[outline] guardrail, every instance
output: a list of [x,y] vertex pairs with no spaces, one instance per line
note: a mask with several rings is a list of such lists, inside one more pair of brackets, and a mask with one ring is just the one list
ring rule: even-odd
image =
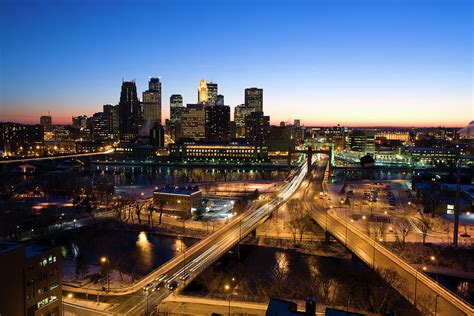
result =
[[[312,212],[313,217],[320,226],[324,228],[368,265],[374,268],[392,268],[401,274],[401,278],[405,278],[405,285],[413,284],[413,292],[407,288],[399,292],[419,309],[426,314],[443,315],[455,316],[456,315],[474,315],[474,307],[461,299],[452,292],[422,273],[394,254],[389,250],[375,240],[370,238],[356,227],[325,209],[323,215],[320,210],[316,208],[316,212]],[[370,248],[374,251],[371,256],[361,248]],[[357,242],[364,243],[357,247]],[[325,190],[324,183],[322,188]],[[349,238],[349,232],[352,238]],[[380,258],[376,261],[377,256]]]
[[[63,291],[87,294],[97,295],[120,296],[134,293],[140,290],[148,283],[158,277],[158,276],[171,270],[176,266],[181,264],[182,261],[181,256],[175,256],[158,268],[148,274],[142,278],[136,283],[126,288],[114,289],[107,291],[95,289],[90,289],[66,285],[63,286]],[[232,219],[225,225],[220,228],[206,238],[195,244],[186,251],[186,257],[189,258],[194,255],[204,247],[228,231],[228,229],[232,229],[235,225],[239,225],[239,222],[249,215],[256,211],[252,208],[237,216]],[[271,212],[266,212],[262,217],[255,226],[255,227],[269,216]],[[242,232],[242,236],[245,236],[254,229],[254,227],[247,230],[249,231]],[[231,247],[237,243],[239,240],[238,238],[232,243]],[[282,200],[276,207],[280,206],[284,201]],[[303,164],[301,171],[304,172],[304,166]]]

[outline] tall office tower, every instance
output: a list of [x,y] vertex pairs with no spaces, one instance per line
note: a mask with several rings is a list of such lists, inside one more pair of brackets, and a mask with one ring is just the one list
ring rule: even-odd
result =
[[208,102],[208,93],[207,84],[205,80],[203,79],[199,82],[198,89],[198,103],[203,104],[207,104]]
[[227,141],[230,139],[230,107],[225,105],[221,106],[210,106],[205,108],[206,112],[206,121],[205,126],[206,136],[206,140],[210,140]]
[[294,125],[293,123],[294,127],[295,127],[299,128],[301,125],[300,119],[294,119]]
[[223,106],[224,104],[224,96],[222,95],[217,95],[216,102],[216,106]]
[[204,106],[201,104],[187,104],[186,108],[184,108],[181,115],[181,119],[180,138],[201,139],[205,139],[205,118],[206,114]]
[[134,138],[138,135],[138,131],[140,126],[142,122],[142,116],[140,103],[137,97],[137,91],[135,81],[123,81],[122,84],[120,100],[119,105],[119,131],[121,139],[130,139]]
[[182,110],[184,109],[183,104],[183,99],[182,95],[176,94],[170,96],[170,120],[172,124],[180,123]]
[[45,132],[51,132],[52,130],[52,117],[49,115],[45,115],[40,117],[40,125],[43,126]]
[[237,105],[234,109],[234,119],[237,128],[244,127],[245,127],[245,121],[252,111],[252,108],[246,107],[245,104],[240,104],[242,105]]
[[119,130],[119,118],[118,105],[115,105],[107,104],[103,106],[103,112],[108,113],[111,115],[112,119],[112,131],[114,134],[118,134]]
[[113,138],[113,119],[111,113],[103,112],[96,112],[92,117],[92,133],[95,139],[108,139]]
[[208,98],[208,102],[207,105],[211,106],[215,106],[216,104],[218,93],[218,85],[219,84],[210,82],[211,83],[207,83]]
[[246,129],[245,134],[246,139],[253,144],[261,145],[262,146],[266,146],[268,142],[270,130],[270,120],[269,116],[264,116],[264,112],[253,112],[246,118],[245,129]]
[[150,78],[149,83],[149,89],[142,94],[143,98],[143,104],[142,102],[143,112],[143,129],[141,134],[145,135],[149,135],[149,131],[155,123],[161,124],[162,99],[161,94],[161,83],[159,78]]
[[245,105],[248,107],[253,108],[253,111],[258,112],[262,112],[263,110],[263,89],[252,87],[253,88],[249,88],[245,89]]

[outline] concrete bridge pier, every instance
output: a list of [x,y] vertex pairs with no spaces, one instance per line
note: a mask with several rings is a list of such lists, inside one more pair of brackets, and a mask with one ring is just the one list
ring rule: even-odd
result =
[[313,147],[309,146],[307,148],[307,176],[310,177],[311,175],[312,166],[311,164],[312,160],[312,156],[313,152],[312,153],[312,148]]

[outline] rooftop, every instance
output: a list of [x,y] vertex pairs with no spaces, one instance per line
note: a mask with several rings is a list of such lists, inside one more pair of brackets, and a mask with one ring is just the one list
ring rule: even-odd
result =
[[0,242],[0,254],[3,253],[10,251],[14,249],[22,247],[21,246],[21,245],[16,243],[2,242]]
[[154,191],[154,192],[161,193],[173,194],[184,195],[191,195],[197,192],[199,192],[199,189],[196,187],[189,187],[185,188],[181,187],[177,188],[171,187],[166,187],[159,189]]
[[25,244],[6,242],[0,242],[0,254],[5,253],[12,250],[20,248],[24,248],[25,252],[25,258],[30,258],[41,254],[51,249],[51,247],[46,245],[32,244]]

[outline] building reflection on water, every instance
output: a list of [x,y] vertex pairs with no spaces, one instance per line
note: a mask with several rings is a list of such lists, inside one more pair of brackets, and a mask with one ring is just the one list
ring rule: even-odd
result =
[[153,245],[150,241],[149,243],[146,233],[147,232],[141,231],[138,235],[136,243],[137,248],[138,252],[138,257],[139,263],[144,267],[142,268],[148,269],[152,267],[153,265]]

